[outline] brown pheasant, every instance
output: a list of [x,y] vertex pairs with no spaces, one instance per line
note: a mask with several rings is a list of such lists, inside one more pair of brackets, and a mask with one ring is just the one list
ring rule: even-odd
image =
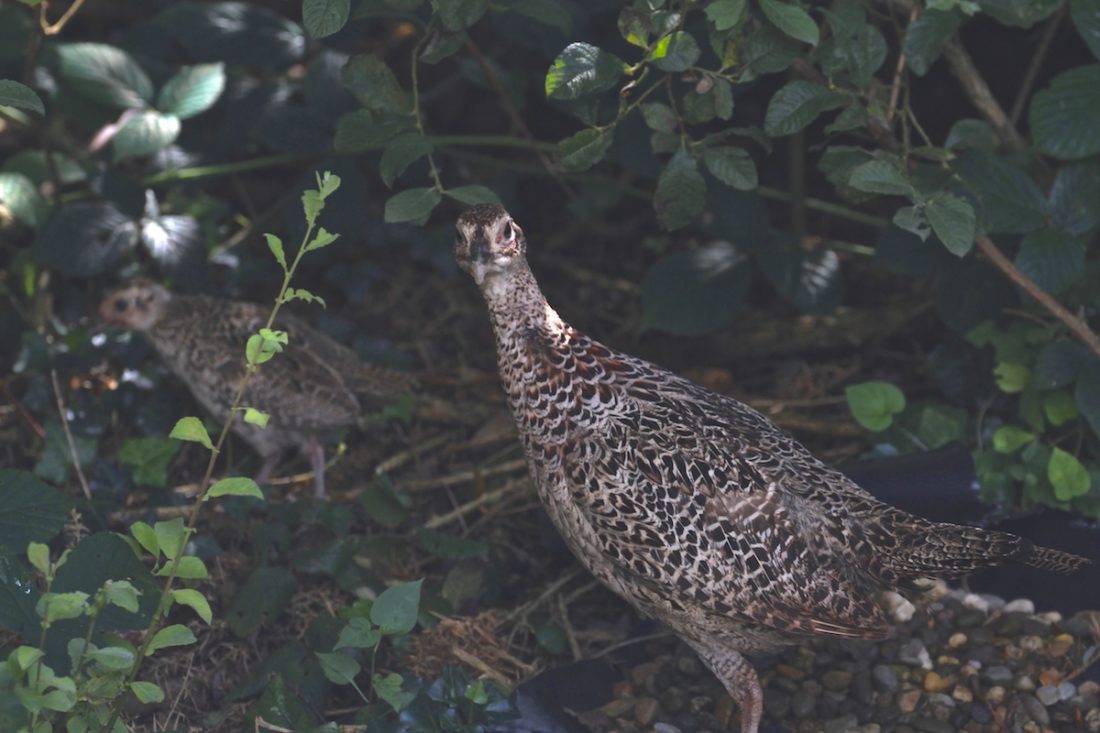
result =
[[770,650],[812,634],[863,639],[881,638],[887,631],[886,615],[875,600],[884,592],[931,576],[960,575],[982,566],[1011,561],[1067,572],[1089,561],[1074,555],[1037,546],[1017,536],[965,526],[931,522],[879,502],[840,473],[828,467],[761,414],[734,399],[714,393],[653,364],[610,349],[563,322],[547,302],[528,266],[524,233],[503,208],[479,204],[458,218],[455,251],[459,265],[473,276],[486,301],[497,345],[499,368],[537,490],[548,513],[582,565],[639,610],[666,623],[698,653],[740,707],[742,733],[758,733],[764,697],[756,672],[741,654]]
[[[363,412],[361,397],[386,398],[410,391],[416,380],[403,373],[362,363],[354,352],[289,315],[279,315],[274,328],[288,331],[289,343],[273,361],[257,369],[244,396],[243,404],[266,412],[271,416],[266,429],[236,419],[233,430],[264,458],[256,480],[261,483],[269,478],[285,448],[298,448],[309,457],[314,476],[314,491],[319,497],[324,495],[324,436],[357,423]],[[202,295],[178,295],[151,281],[138,279],[105,297],[99,313],[106,323],[143,332],[172,372],[185,382],[198,401],[219,420],[225,419],[246,370],[244,346],[248,338],[266,324],[271,307]]]

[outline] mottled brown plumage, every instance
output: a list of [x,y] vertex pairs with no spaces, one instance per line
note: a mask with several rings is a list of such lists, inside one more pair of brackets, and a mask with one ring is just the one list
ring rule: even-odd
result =
[[826,466],[764,416],[736,400],[712,392],[655,365],[608,348],[566,324],[546,302],[527,264],[524,233],[501,207],[483,204],[465,212],[457,223],[456,258],[474,278],[486,300],[497,345],[500,372],[540,497],[556,526],[585,568],[638,609],[665,622],[699,653],[740,706],[742,732],[757,733],[762,713],[762,692],[756,673],[741,654],[769,650],[813,634],[873,640],[887,633],[887,618],[876,600],[885,591],[915,583],[928,576],[961,575],[976,568],[1010,560],[1065,572],[1085,562],[1084,558],[1036,546],[1021,537],[976,528],[931,522],[881,503],[838,472]]
[[[324,495],[324,454],[322,440],[330,433],[355,424],[363,414],[363,398],[387,398],[406,392],[415,384],[413,378],[403,373],[362,363],[354,352],[292,316],[281,312],[274,327],[288,332],[289,343],[279,355],[256,371],[245,393],[243,404],[266,412],[271,416],[266,429],[236,419],[233,429],[264,458],[257,480],[266,481],[285,448],[299,448],[309,456],[315,477],[315,493]],[[107,323],[143,332],[170,370],[186,383],[198,401],[220,421],[225,419],[246,371],[244,348],[247,339],[266,324],[271,307],[202,295],[177,295],[150,281],[139,278],[107,296],[100,305],[100,315]]]

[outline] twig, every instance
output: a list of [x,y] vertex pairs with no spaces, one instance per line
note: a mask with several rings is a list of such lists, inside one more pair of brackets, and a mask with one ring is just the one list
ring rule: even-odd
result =
[[55,369],[50,369],[50,376],[60,420],[69,450],[73,466],[86,499],[91,503],[92,499],[89,487],[81,467],[79,458],[70,429]]
[[1034,54],[1022,80],[1011,110],[1010,119],[1013,125],[1017,125],[1023,111],[1038,73],[1068,9],[1068,0],[1064,0],[1046,25]]
[[[803,200],[803,204],[806,208],[829,214],[855,222],[878,228],[886,228],[891,223],[883,218],[860,212],[838,204],[806,196]],[[792,194],[778,189],[759,185],[756,190],[762,197],[783,201],[788,201],[792,198]]]
[[560,616],[564,633],[573,655],[574,661],[579,661],[583,655],[570,620],[567,606],[562,595],[557,596],[558,611]]
[[431,479],[405,482],[402,487],[407,491],[422,491],[437,488],[442,488],[473,481],[478,478],[510,473],[526,468],[527,462],[525,458],[521,458],[497,465],[484,468],[464,471],[454,474]]
[[49,36],[59,34],[67,23],[80,8],[84,4],[85,0],[75,0],[72,4],[55,23],[50,24],[47,19],[47,12],[48,2],[42,2],[40,6],[39,23],[43,35]]
[[546,589],[536,598],[514,609],[502,619],[500,625],[506,624],[518,618],[525,617],[533,610],[551,598],[563,587],[582,574],[583,570],[578,566],[574,566],[564,575],[548,585]]
[[[907,63],[907,58],[903,49],[899,54],[891,87],[891,91],[887,110],[884,116],[888,125],[892,124],[893,118],[896,113],[898,100],[905,68]],[[909,20],[910,25],[919,17],[920,11],[920,6],[914,4],[910,11]]]
[[1089,327],[1086,322],[1069,311],[1025,274],[1018,269],[1012,261],[1008,259],[988,236],[983,234],[976,237],[976,243],[984,255],[1014,283],[1036,302],[1065,324],[1068,329],[1096,354],[1100,357],[1100,339]]
[[452,646],[451,652],[453,656],[468,665],[476,669],[484,675],[509,690],[512,686],[511,681],[504,675],[491,667],[485,662],[472,653],[463,649],[456,644]]
[[957,38],[953,38],[944,45],[944,56],[972,102],[994,129],[1002,143],[1011,151],[1018,152],[1026,149],[1027,145],[994,96],[970,57]]
[[380,462],[375,468],[374,473],[376,476],[384,473],[388,473],[398,468],[419,455],[435,448],[447,442],[448,436],[440,436],[421,442],[414,446]]
[[45,439],[45,432],[44,430],[22,404],[10,391],[5,381],[0,381],[0,391],[11,404],[39,439]]
[[461,505],[446,514],[435,516],[425,522],[424,526],[429,529],[437,529],[464,516],[475,509],[485,504],[493,503],[516,489],[516,482],[510,482],[503,487],[485,493],[468,502]]
[[260,716],[256,716],[254,731],[258,733],[261,731],[270,731],[273,733],[296,733],[293,729],[281,727],[266,721]]

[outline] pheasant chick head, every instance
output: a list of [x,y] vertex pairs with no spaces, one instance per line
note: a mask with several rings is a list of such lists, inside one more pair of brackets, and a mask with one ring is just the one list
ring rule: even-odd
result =
[[523,232],[503,207],[493,204],[480,204],[469,209],[460,216],[456,226],[455,257],[460,267],[471,275],[479,286],[488,287],[495,278],[506,275],[525,260],[526,244]]
[[146,279],[136,279],[105,297],[101,303],[98,313],[107,324],[137,331],[147,331],[155,326],[162,316],[172,295],[166,288]]

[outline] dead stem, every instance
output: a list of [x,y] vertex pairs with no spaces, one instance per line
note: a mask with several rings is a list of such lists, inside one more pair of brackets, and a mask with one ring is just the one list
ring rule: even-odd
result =
[[50,375],[52,386],[61,423],[73,466],[86,499],[91,503],[92,499],[89,487],[81,467],[79,458],[69,426],[68,420],[55,369],[50,369]]

